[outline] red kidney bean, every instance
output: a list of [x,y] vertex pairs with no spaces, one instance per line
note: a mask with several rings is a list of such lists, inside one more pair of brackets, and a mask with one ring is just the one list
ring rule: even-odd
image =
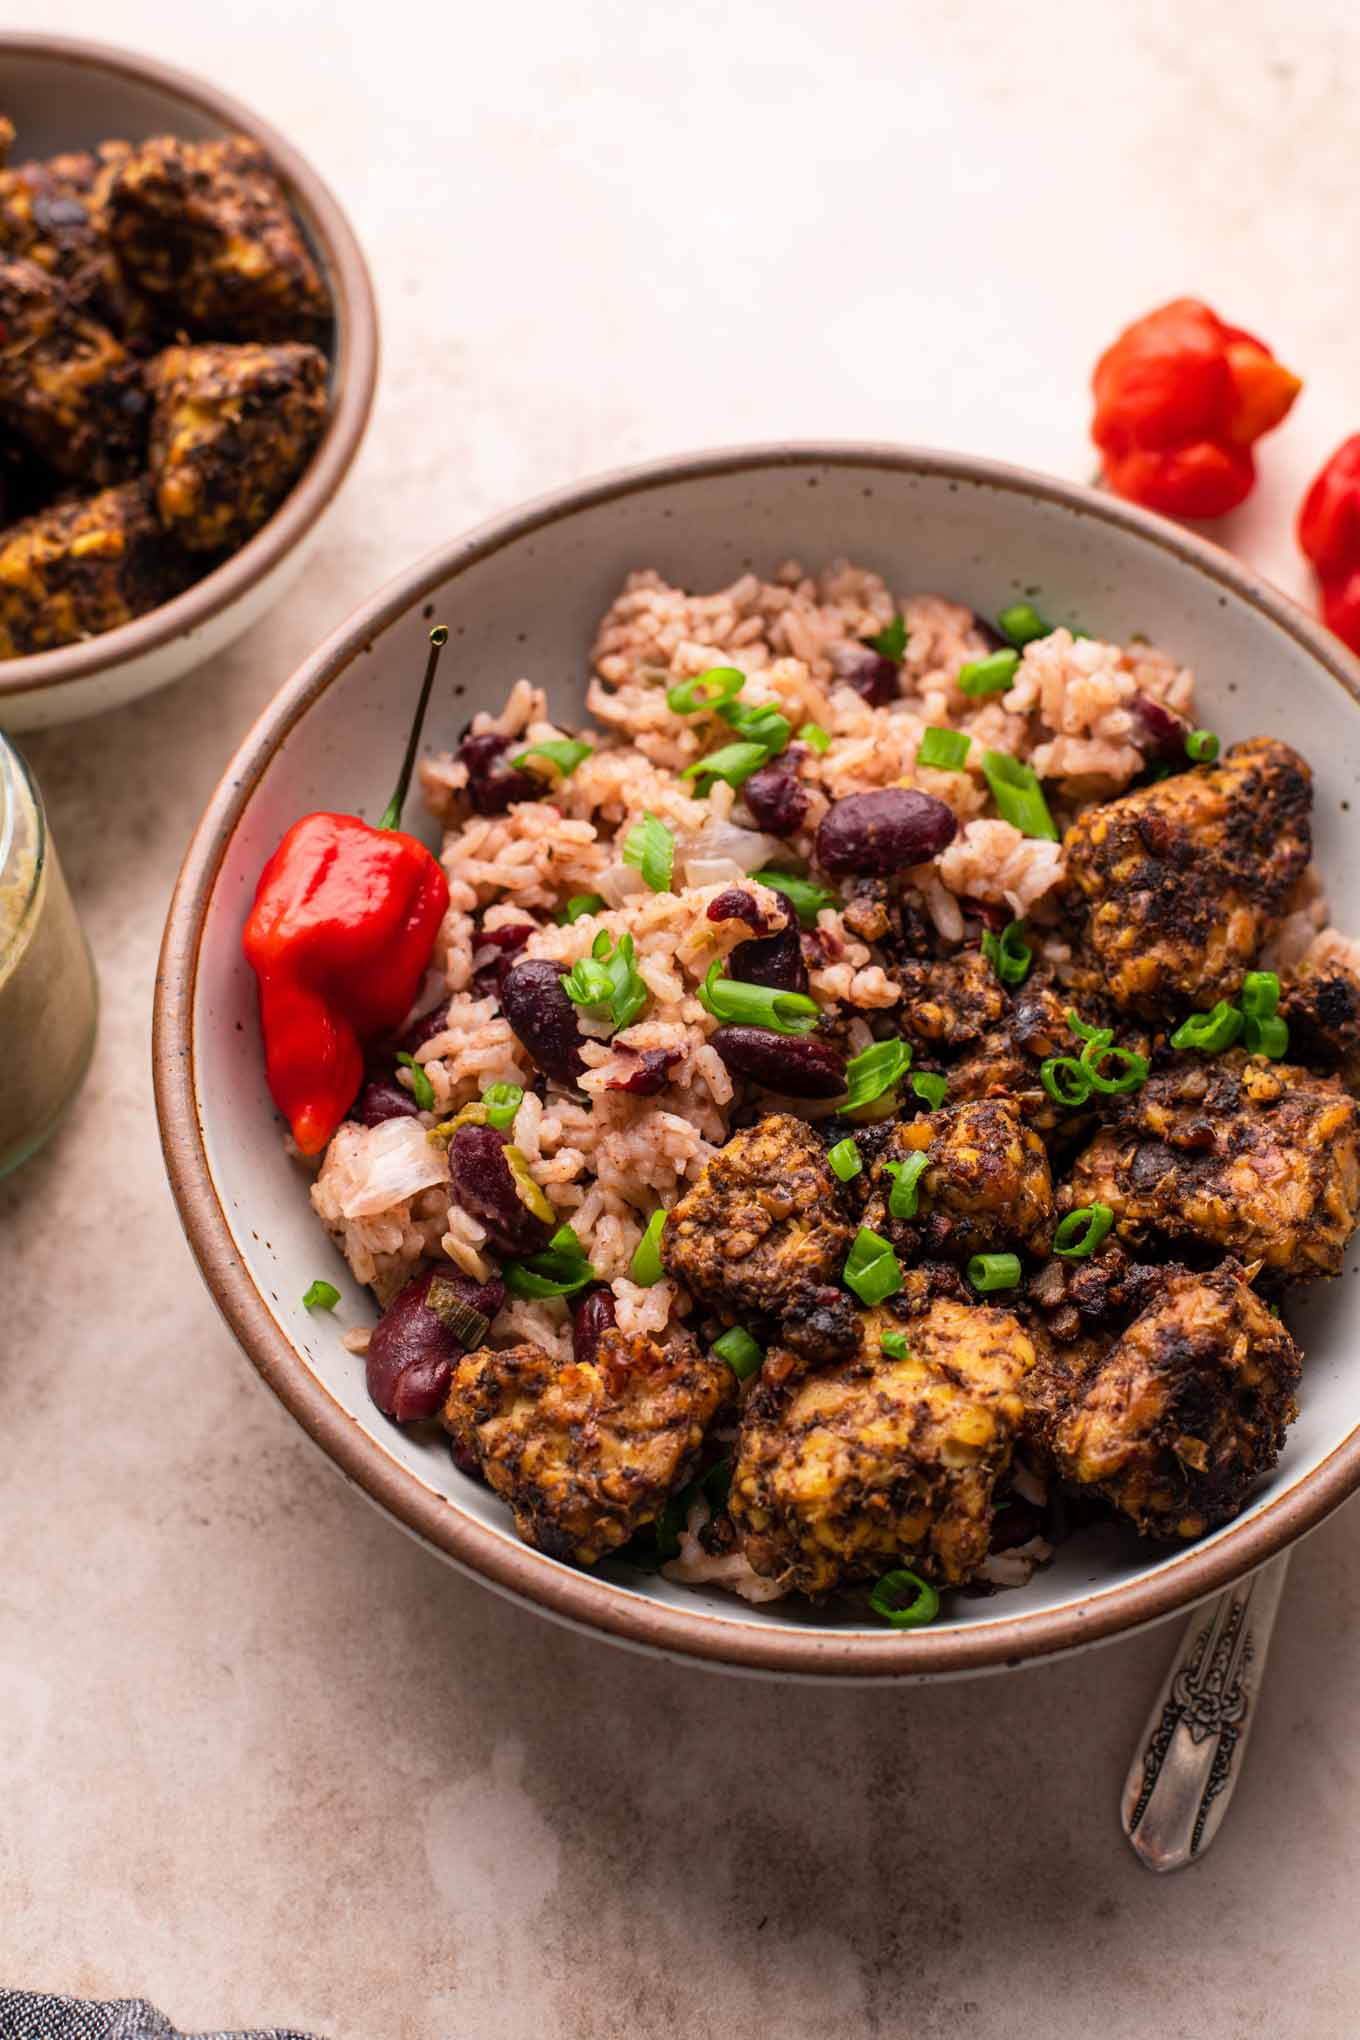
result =
[[715,922],[738,919],[758,934],[768,933],[769,925],[752,895],[740,887],[731,887],[722,892],[709,904],[706,917]]
[[553,1227],[533,1214],[520,1198],[504,1149],[509,1134],[489,1125],[469,1123],[458,1128],[449,1143],[450,1184],[454,1200],[485,1227],[490,1244],[500,1254],[515,1255],[537,1252],[546,1244]]
[[595,1361],[602,1335],[617,1323],[613,1293],[606,1286],[589,1290],[576,1304],[573,1315],[573,1334],[574,1358],[578,1363],[589,1364]]
[[446,1262],[423,1269],[397,1295],[372,1332],[366,1358],[366,1376],[369,1395],[380,1410],[400,1423],[436,1415],[446,1398],[454,1367],[468,1350],[426,1301],[431,1282],[437,1277],[449,1283],[471,1308],[491,1320],[504,1304],[505,1288],[499,1281],[478,1285]]
[[669,1071],[684,1059],[684,1050],[677,1048],[668,1048],[637,1051],[627,1051],[616,1047],[615,1054],[629,1053],[636,1055],[636,1062],[626,1075],[616,1075],[607,1081],[604,1088],[632,1095],[656,1096],[666,1086]]
[[1131,739],[1147,758],[1184,768],[1188,765],[1184,742],[1191,730],[1190,722],[1152,697],[1139,692],[1130,704],[1137,723]]
[[883,875],[927,861],[945,848],[957,833],[956,817],[945,803],[916,789],[892,787],[850,795],[835,802],[820,823],[817,836],[817,860],[832,875],[850,874]]
[[783,838],[793,835],[805,820],[809,806],[809,793],[791,770],[781,762],[772,762],[757,769],[744,783],[741,790],[746,805],[760,829],[773,836]]
[[472,981],[473,992],[481,998],[498,992],[510,967],[535,930],[534,923],[511,924],[494,930],[479,930],[475,948],[490,946],[499,952],[494,959],[477,970]]
[[838,676],[872,706],[884,706],[898,698],[900,692],[898,664],[890,658],[866,647],[862,654]]
[[349,1114],[350,1118],[367,1127],[375,1126],[387,1120],[399,1117],[418,1117],[420,1109],[411,1093],[395,1082],[378,1079],[365,1084]]
[[456,756],[467,770],[469,799],[475,811],[483,816],[504,813],[513,802],[538,800],[543,790],[543,780],[530,773],[514,770],[507,762],[507,752],[523,749],[528,740],[522,737],[513,739],[495,731],[464,737]]
[[393,1047],[393,1054],[398,1051],[414,1055],[426,1042],[445,1030],[447,1023],[448,1001],[446,996],[439,1004],[413,1019],[396,1038]]
[[789,1036],[755,1026],[732,1024],[719,1027],[710,1041],[729,1070],[767,1089],[792,1097],[827,1100],[845,1093],[845,1058],[832,1042],[817,1035]]
[[518,1040],[540,1070],[564,1084],[576,1083],[582,1072],[581,1042],[575,1008],[561,985],[562,969],[558,964],[542,959],[528,959],[514,964],[504,977],[500,993],[503,1012]]
[[739,943],[728,956],[727,973],[738,981],[765,986],[775,990],[808,993],[809,981],[796,914],[783,895],[776,895],[785,923],[777,933],[761,939]]

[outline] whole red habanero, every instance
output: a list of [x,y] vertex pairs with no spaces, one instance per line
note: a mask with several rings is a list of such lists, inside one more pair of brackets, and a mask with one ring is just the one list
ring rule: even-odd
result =
[[1297,531],[1300,547],[1314,568],[1319,584],[1323,620],[1352,649],[1360,653],[1360,433],[1347,439],[1329,459],[1306,492],[1299,514]]
[[423,843],[396,828],[409,783],[437,658],[448,631],[438,626],[397,789],[378,828],[349,813],[313,812],[294,822],[263,869],[243,937],[244,954],[257,976],[267,1078],[272,1096],[303,1154],[317,1155],[326,1145],[363,1085],[365,1046],[399,1028],[416,1000],[450,896],[442,867]]
[[1251,445],[1285,418],[1302,385],[1259,340],[1225,323],[1204,303],[1186,297],[1172,302],[1131,324],[1099,359],[1091,382],[1096,402],[1091,435],[1103,455],[1104,479],[1115,494],[1181,519],[1207,519],[1221,516],[1245,500],[1256,477]]

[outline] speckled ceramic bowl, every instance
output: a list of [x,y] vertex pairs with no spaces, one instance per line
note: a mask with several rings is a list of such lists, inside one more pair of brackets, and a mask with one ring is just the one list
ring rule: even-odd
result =
[[[440,549],[363,606],[296,674],[246,738],[197,830],[171,904],[156,999],[155,1069],[161,1129],[172,1183],[195,1254],[220,1308],[266,1382],[347,1477],[431,1548],[503,1592],[614,1639],[727,1667],[783,1674],[891,1680],[1003,1668],[1113,1637],[1206,1597],[1309,1530],[1360,1483],[1360,1362],[1355,1354],[1358,1287],[1350,1273],[1291,1311],[1308,1351],[1301,1413],[1279,1467],[1237,1522],[1186,1550],[1155,1550],[1112,1526],[1075,1535],[1026,1589],[952,1601],[930,1629],[898,1634],[790,1600],[753,1608],[722,1594],[575,1570],[526,1548],[489,1491],[454,1470],[445,1443],[393,1427],[368,1402],[361,1363],[341,1347],[342,1328],[374,1317],[372,1301],[345,1276],[310,1211],[304,1180],[286,1156],[264,1081],[252,979],[240,956],[240,930],[261,866],[289,822],[316,806],[376,813],[418,688],[430,620],[437,614],[453,632],[428,735],[446,744],[475,708],[497,706],[515,677],[530,674],[568,721],[581,710],[592,626],[631,567],[655,563],[668,578],[704,589],[794,556],[815,564],[843,554],[881,570],[896,590],[939,590],[991,614],[1022,591],[1045,610],[1122,641],[1142,631],[1198,669],[1202,715],[1229,739],[1271,732],[1301,745],[1317,771],[1317,841],[1339,923],[1360,928],[1360,876],[1346,804],[1360,781],[1360,666],[1325,632],[1238,562],[1177,528],[1086,490],[975,459],[858,444],[758,447],[676,459],[582,485],[530,505]],[[344,1288],[337,1316],[307,1315],[300,1298],[318,1273]]]
[[3,109],[16,124],[16,163],[115,139],[135,141],[161,132],[192,140],[233,132],[249,134],[266,148],[329,288],[335,312],[331,382],[332,412],[321,442],[302,476],[274,515],[238,552],[179,596],[143,617],[78,644],[0,663],[0,728],[11,731],[53,726],[113,708],[175,680],[231,643],[275,603],[299,574],[360,445],[371,408],[378,364],[378,316],[368,269],[347,218],[322,180],[282,135],[216,87],[125,50],[47,35],[0,34]]

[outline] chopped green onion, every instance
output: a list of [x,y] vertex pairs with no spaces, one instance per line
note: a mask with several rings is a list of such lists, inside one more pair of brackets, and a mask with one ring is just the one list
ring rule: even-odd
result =
[[1244,1045],[1249,1053],[1264,1055],[1271,1059],[1281,1059],[1287,1051],[1289,1043],[1289,1031],[1286,1021],[1275,1014],[1262,1017],[1247,1017],[1244,1026]]
[[915,1095],[923,1101],[932,1112],[941,1108],[948,1093],[948,1080],[942,1073],[918,1072],[912,1075],[911,1086]]
[[699,1001],[719,1021],[766,1027],[781,1034],[798,1035],[809,1033],[821,1018],[820,1009],[814,1000],[804,994],[782,991],[721,976],[722,962],[715,958],[698,993]]
[[616,1030],[626,1027],[639,1013],[649,998],[648,988],[635,967],[635,948],[632,934],[622,935],[612,953],[609,932],[601,930],[593,941],[591,958],[578,959],[570,972],[562,975],[560,981],[569,998],[597,1021],[610,1020]]
[[1020,653],[1013,649],[1003,649],[963,664],[956,677],[959,690],[972,699],[1007,692],[1013,684],[1020,662]]
[[1102,1203],[1096,1202],[1090,1205],[1076,1208],[1062,1219],[1054,1233],[1053,1252],[1066,1258],[1086,1258],[1093,1254],[1111,1230],[1114,1220],[1113,1209]]
[[668,892],[672,889],[674,854],[674,838],[670,829],[651,811],[644,811],[643,818],[632,826],[624,840],[622,851],[623,863],[640,871],[647,886],[655,893]]
[[1278,1010],[1280,995],[1280,979],[1274,971],[1252,971],[1245,974],[1240,997],[1240,1007],[1247,1020],[1263,1020],[1274,1017]]
[[856,1235],[843,1270],[843,1280],[866,1305],[872,1307],[901,1290],[904,1281],[903,1272],[889,1242],[863,1226]]
[[908,1343],[905,1333],[890,1331],[883,1334],[880,1340],[880,1346],[883,1353],[894,1359],[905,1360],[908,1356]]
[[571,897],[567,902],[559,917],[561,923],[571,925],[581,918],[595,915],[606,906],[605,898],[597,893],[583,893]]
[[1042,618],[1029,602],[1017,602],[1002,610],[997,618],[997,628],[1013,647],[1022,648],[1027,644],[1051,634],[1054,627]]
[[1242,1032],[1244,1021],[1242,1013],[1226,1001],[1220,1000],[1211,1010],[1190,1015],[1171,1035],[1170,1044],[1173,1049],[1192,1049],[1207,1054],[1217,1054],[1232,1046]]
[[531,761],[537,758],[545,759],[554,770],[549,776],[569,777],[584,759],[593,754],[593,745],[581,741],[565,739],[545,741],[534,745],[513,757],[511,762],[517,770],[531,768]]
[[730,1366],[737,1379],[744,1380],[759,1368],[764,1358],[764,1350],[742,1327],[732,1327],[715,1340],[712,1351]]
[[630,1261],[630,1279],[642,1286],[651,1286],[663,1278],[664,1272],[660,1251],[660,1240],[668,1215],[664,1207],[652,1214]]
[[1054,1101],[1068,1108],[1080,1106],[1089,1099],[1092,1086],[1089,1071],[1075,1057],[1059,1056],[1046,1058],[1040,1066],[1040,1078],[1044,1089]]
[[1216,733],[1210,730],[1201,728],[1192,731],[1185,739],[1185,748],[1187,756],[1195,763],[1212,764],[1219,757],[1220,741]]
[[909,1570],[900,1568],[886,1574],[877,1582],[869,1597],[870,1605],[874,1612],[895,1628],[912,1628],[929,1624],[938,1613],[940,1604],[939,1594],[933,1586]]
[[985,1253],[972,1256],[966,1267],[967,1279],[974,1289],[983,1294],[1013,1288],[1020,1282],[1021,1270],[1019,1258],[1013,1253]]
[[849,1113],[859,1109],[896,1087],[912,1061],[912,1048],[900,1039],[873,1044],[851,1060],[846,1069],[847,1098],[842,1111]]
[[770,758],[787,748],[792,735],[792,724],[774,704],[747,704],[735,703],[721,708],[719,713],[745,742],[762,745]]
[[901,664],[909,636],[904,616],[899,611],[884,629],[862,641],[872,649],[895,663]]
[[524,1096],[523,1088],[516,1083],[498,1082],[490,1086],[482,1095],[481,1101],[486,1110],[486,1123],[496,1128],[503,1130],[511,1126]]
[[503,1265],[502,1276],[508,1293],[519,1298],[538,1299],[569,1295],[601,1279],[586,1257],[579,1238],[570,1224],[563,1224],[552,1236],[546,1249],[521,1261],[510,1260]]
[[827,1159],[834,1173],[840,1181],[849,1181],[861,1172],[863,1166],[859,1151],[853,1138],[846,1138],[832,1146],[827,1153]]
[[[1094,1089],[1106,1095],[1120,1095],[1134,1091],[1142,1085],[1148,1076],[1149,1066],[1148,1059],[1138,1053],[1098,1039],[1087,1042],[1080,1059]],[[1112,1078],[1102,1073],[1100,1065],[1113,1060],[1122,1070],[1122,1074]]]
[[995,803],[1002,816],[1026,836],[1058,841],[1059,833],[1048,808],[1039,780],[1031,767],[1003,752],[987,750],[983,752],[982,767]]
[[888,1214],[895,1219],[909,1219],[917,1217],[920,1179],[929,1164],[929,1153],[918,1150],[901,1163],[891,1162],[885,1164],[886,1172],[894,1178],[888,1202]]
[[708,783],[698,785],[700,794],[707,794],[715,780],[722,779],[735,788],[740,787],[758,767],[768,761],[769,751],[764,743],[743,742],[724,746],[684,769],[680,777]]
[[322,1279],[316,1279],[309,1286],[302,1298],[303,1306],[309,1310],[314,1309],[333,1310],[341,1299],[341,1293],[334,1285]]
[[840,904],[839,895],[808,878],[769,869],[763,869],[752,874],[756,881],[777,891],[787,897],[803,925],[814,925],[819,911],[828,908],[837,908]]
[[490,1328],[491,1319],[469,1302],[452,1279],[437,1274],[428,1285],[425,1296],[425,1307],[433,1312],[466,1350],[472,1352],[481,1346]]
[[797,738],[819,754],[825,754],[829,749],[832,742],[832,735],[824,727],[814,721],[810,721],[803,724],[797,731]]
[[972,740],[967,734],[937,726],[927,726],[922,735],[917,754],[917,765],[954,771],[963,769]]
[[668,690],[666,698],[668,707],[675,713],[688,715],[707,710],[716,710],[733,700],[742,691],[746,677],[740,670],[733,667],[715,667]]
[[396,1057],[397,1064],[406,1066],[411,1072],[411,1091],[417,1105],[422,1111],[434,1110],[435,1095],[432,1083],[424,1068],[417,1062],[412,1054],[400,1051]]
[[1102,1039],[1108,1041],[1112,1039],[1111,1030],[1092,1027],[1083,1022],[1073,1007],[1066,1010],[1066,1023],[1069,1029],[1085,1042],[1091,1042]]
[[1002,984],[1012,985],[1022,982],[1028,974],[1032,963],[1032,951],[1023,939],[1024,925],[1022,921],[1011,921],[999,937],[990,929],[985,930],[982,937],[982,954],[991,965],[995,975]]

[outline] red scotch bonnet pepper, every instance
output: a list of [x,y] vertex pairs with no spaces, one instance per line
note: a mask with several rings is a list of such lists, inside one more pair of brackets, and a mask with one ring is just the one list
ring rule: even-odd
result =
[[257,977],[269,1088],[302,1153],[314,1156],[325,1147],[363,1084],[365,1046],[401,1027],[420,989],[449,899],[448,880],[427,846],[396,827],[407,792],[438,657],[449,633],[437,625],[416,713],[393,800],[376,828],[353,815],[319,812],[306,815],[290,828],[263,870],[243,937],[244,952]]
[[1252,443],[1284,420],[1302,385],[1262,343],[1241,329],[1224,324],[1207,305],[1189,298],[1171,302],[1130,325],[1101,357],[1093,375],[1095,406],[1091,435],[1103,456],[1104,479],[1114,493],[1172,516],[1199,520],[1219,517],[1243,502],[1256,479]]
[[1319,584],[1323,621],[1352,649],[1360,653],[1360,433],[1344,441],[1316,477],[1303,500],[1298,521],[1298,539],[1302,551],[1315,570]]

